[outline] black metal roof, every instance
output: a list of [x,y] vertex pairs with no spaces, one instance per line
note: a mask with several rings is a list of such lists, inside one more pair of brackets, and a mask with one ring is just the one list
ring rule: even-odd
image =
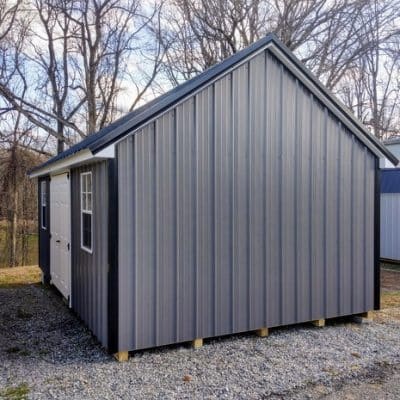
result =
[[285,47],[273,33],[268,35],[223,61],[208,69],[202,73],[149,102],[137,109],[127,114],[96,133],[90,135],[85,139],[30,171],[31,173],[47,166],[57,161],[68,157],[84,149],[88,149],[94,154],[98,152],[127,134],[137,129],[151,119],[155,117],[200,88],[213,80],[236,65],[249,56],[261,50],[269,44],[273,44],[276,46],[322,91],[347,118],[353,124],[364,134],[372,146],[376,148],[392,162],[397,165],[398,160],[385,146],[366,130],[366,128],[320,83],[318,79],[313,76],[291,52],[286,46]]

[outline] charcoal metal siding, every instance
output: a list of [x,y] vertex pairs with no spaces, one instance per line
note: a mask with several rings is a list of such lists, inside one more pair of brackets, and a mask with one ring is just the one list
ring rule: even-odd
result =
[[[38,220],[39,242],[39,266],[43,273],[43,283],[49,284],[51,279],[50,274],[50,211],[50,177],[46,176],[38,179]],[[41,184],[42,180],[46,182],[47,204],[46,211],[47,229],[42,228],[41,217]]]
[[[108,229],[108,165],[106,161],[73,169],[71,173],[71,192],[72,202],[71,207],[72,227],[71,231],[72,235],[72,261],[71,265],[72,271],[72,307],[104,346],[108,348]],[[93,203],[93,245],[91,254],[81,248],[80,186],[80,172],[92,171]]]
[[382,259],[400,261],[400,193],[382,193],[381,196],[381,239],[380,237],[381,249],[380,255]]
[[400,169],[398,168],[392,168],[390,169],[385,169],[381,170],[381,193],[400,193]]
[[330,113],[267,49],[117,144],[119,182],[119,350],[131,350],[267,327],[364,312],[374,308],[374,208],[375,156]]

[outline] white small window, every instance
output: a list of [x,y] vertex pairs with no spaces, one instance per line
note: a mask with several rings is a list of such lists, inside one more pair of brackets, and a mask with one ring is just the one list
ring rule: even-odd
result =
[[92,251],[92,172],[86,172],[80,175],[81,201],[81,248],[91,253]]
[[47,182],[45,181],[41,181],[40,186],[40,218],[41,228],[43,229],[47,229]]

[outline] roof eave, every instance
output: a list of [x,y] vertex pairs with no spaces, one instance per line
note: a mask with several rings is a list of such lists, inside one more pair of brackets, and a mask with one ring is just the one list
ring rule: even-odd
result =
[[53,163],[39,167],[28,172],[29,178],[35,178],[52,174],[60,172],[67,170],[71,167],[88,161],[93,157],[93,153],[88,149],[84,149],[68,157],[60,159]]
[[114,158],[115,156],[115,146],[112,144],[106,148],[94,155],[90,149],[84,149],[68,157],[59,160],[51,164],[45,165],[41,168],[40,167],[29,172],[28,175],[31,178],[36,178],[42,176],[60,173],[68,170],[73,167],[77,167],[77,166],[107,159]]

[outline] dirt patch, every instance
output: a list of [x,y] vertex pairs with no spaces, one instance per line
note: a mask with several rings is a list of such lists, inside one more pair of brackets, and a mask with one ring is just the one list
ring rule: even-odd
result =
[[400,270],[390,270],[382,267],[381,272],[381,311],[377,312],[374,312],[374,317],[373,317],[376,322],[384,323],[388,321],[393,320],[400,321]]
[[[382,291],[400,291],[400,270],[390,270],[385,268],[381,270],[381,285]],[[400,302],[399,305],[400,307]]]

